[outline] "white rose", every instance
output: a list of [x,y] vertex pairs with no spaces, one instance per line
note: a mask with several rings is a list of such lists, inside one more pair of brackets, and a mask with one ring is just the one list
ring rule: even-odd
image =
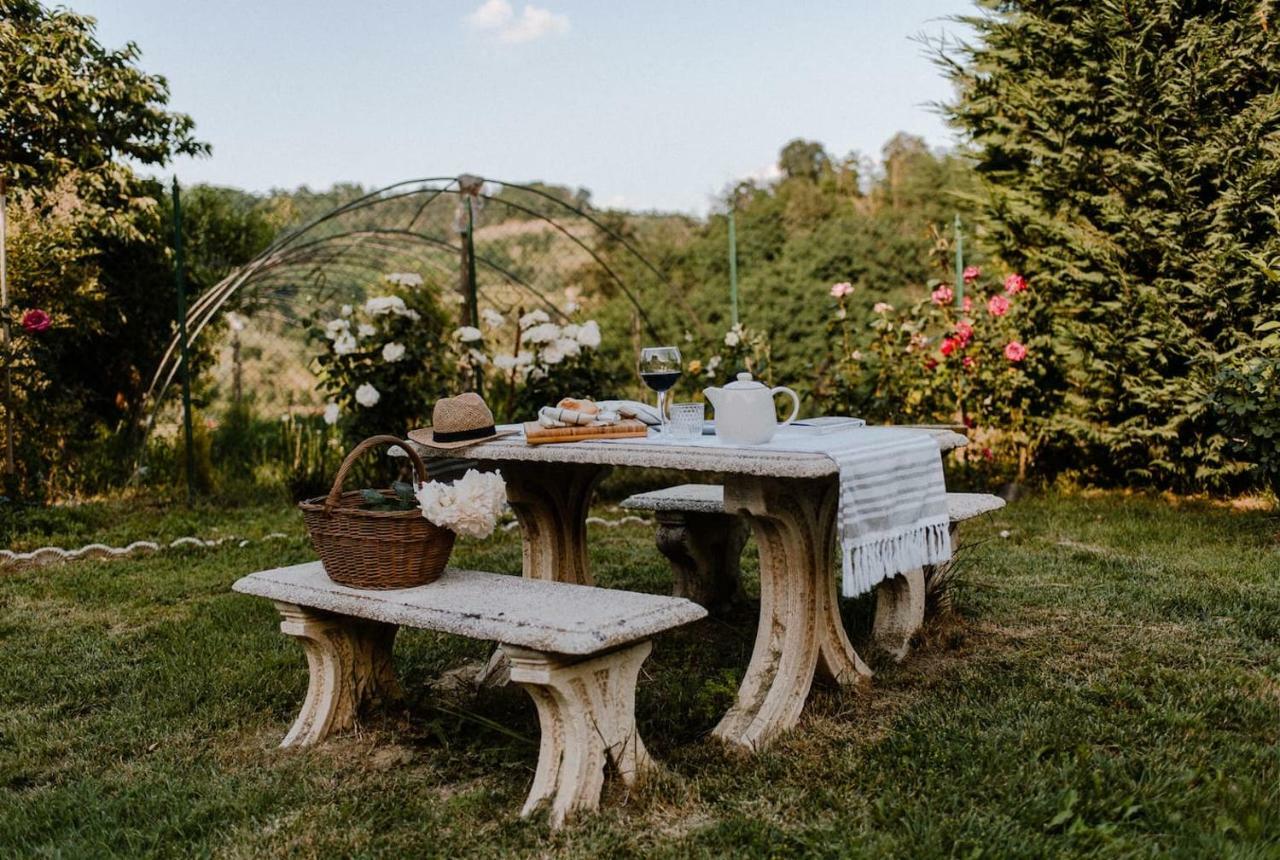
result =
[[421,286],[423,282],[423,278],[419,275],[415,273],[391,273],[384,276],[384,280],[389,284],[411,287]]
[[336,402],[331,401],[326,404],[323,414],[323,419],[326,424],[332,426],[338,422],[340,415],[340,408]]
[[503,354],[493,357],[493,365],[497,368],[505,372],[513,370],[516,366],[516,357],[508,354]]
[[395,342],[390,342],[383,347],[382,354],[384,361],[391,363],[397,362],[404,356],[406,349],[403,345]]
[[376,334],[376,327],[368,323],[364,324],[360,324],[357,329],[357,333],[359,337],[370,337]]
[[350,332],[344,331],[335,338],[333,344],[333,349],[335,354],[340,356],[347,355],[356,351],[358,347],[356,339]]
[[501,313],[491,308],[485,308],[481,310],[481,316],[485,326],[491,329],[495,329],[500,327],[505,323],[505,319]]
[[589,349],[595,349],[599,347],[601,343],[601,333],[598,324],[595,320],[590,320],[580,326],[577,335],[577,341],[583,347]]
[[578,324],[571,323],[562,327],[561,333],[563,338],[573,339],[576,340],[581,328]]
[[393,295],[370,298],[366,302],[364,308],[367,313],[372,316],[378,316],[387,314],[408,315],[414,313],[408,310],[402,298]]
[[457,329],[454,333],[455,338],[464,343],[474,342],[482,339],[483,335],[481,331],[477,328],[469,326],[464,326]]
[[878,302],[873,305],[873,312],[880,314],[888,313],[893,311],[894,307],[890,304],[886,302]]
[[727,332],[724,339],[724,344],[729,347],[735,347],[739,344],[741,339],[739,333],[732,330]]
[[372,407],[378,403],[381,396],[377,389],[372,384],[366,383],[358,387],[355,394],[357,402],[362,406],[367,408]]
[[570,315],[577,312],[580,308],[580,306],[575,300],[569,300],[564,304],[563,309],[565,313]]
[[534,310],[522,316],[519,320],[519,327],[522,329],[529,328],[536,325],[549,322],[550,318],[546,312],[541,310]]
[[515,356],[515,365],[518,367],[527,367],[533,363],[534,358],[531,352],[522,350]]
[[562,336],[560,327],[552,323],[547,322],[535,326],[525,331],[522,335],[521,340],[526,343],[535,344],[541,344],[548,343]]
[[340,335],[350,330],[350,321],[343,319],[334,319],[325,324],[325,334],[328,339],[334,340]]
[[340,314],[343,317],[349,317],[353,314],[353,309],[352,305],[348,304],[341,305]]

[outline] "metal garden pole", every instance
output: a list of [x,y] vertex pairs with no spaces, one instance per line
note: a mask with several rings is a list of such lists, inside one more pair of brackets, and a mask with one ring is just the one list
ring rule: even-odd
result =
[[[0,174],[0,335],[3,339],[3,349],[7,352],[11,342],[10,317],[7,287],[7,181],[3,174]],[[12,397],[12,378],[11,363],[6,355],[4,402],[6,424],[5,431],[5,468],[7,474],[12,475],[16,473],[14,445],[14,427]]]
[[180,349],[182,394],[188,505],[192,504],[195,478],[190,385],[189,352],[186,321],[187,313],[180,192],[178,181],[174,176],[172,183],[174,243],[175,253],[175,278],[178,301],[178,320]]
[[730,276],[731,325],[737,326],[739,322],[739,304],[737,274],[736,231],[734,210],[731,205],[728,214],[729,268]]
[[955,251],[954,265],[955,269],[955,303],[957,307],[963,308],[964,281],[963,274],[964,270],[963,261],[963,240],[961,226],[961,218],[957,212],[954,219]]

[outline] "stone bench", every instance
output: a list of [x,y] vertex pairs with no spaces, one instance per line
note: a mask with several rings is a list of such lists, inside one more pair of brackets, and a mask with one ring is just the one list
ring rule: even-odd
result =
[[[657,522],[656,545],[671,564],[674,576],[673,593],[717,612],[741,598],[740,555],[750,530],[745,518],[725,511],[723,486],[706,484],[686,484],[630,496],[620,504],[623,509],[653,511]],[[916,570],[882,583],[877,589],[877,604],[872,636],[877,647],[900,661],[908,652],[911,639],[924,623],[926,571]],[[969,493],[947,493],[947,497],[953,540],[958,523],[1003,508],[1006,501],[994,495]]]
[[652,763],[636,728],[634,714],[635,687],[641,665],[651,650],[650,636],[705,617],[706,611],[689,600],[450,568],[435,583],[411,589],[376,591],[351,589],[330,581],[319,561],[251,574],[234,583],[234,591],[272,600],[282,615],[281,631],[299,639],[309,660],[310,682],[302,710],[280,746],[316,745],[332,733],[353,729],[366,708],[402,697],[390,658],[397,629],[404,626],[497,642],[511,665],[511,678],[532,696],[539,714],[541,741],[535,777],[521,815],[528,816],[550,801],[550,822],[556,828],[575,813],[598,808],[607,764],[630,786]]

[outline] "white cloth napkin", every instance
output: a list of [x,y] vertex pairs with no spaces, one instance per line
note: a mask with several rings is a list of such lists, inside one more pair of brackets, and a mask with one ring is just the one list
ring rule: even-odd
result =
[[[785,427],[767,444],[741,448],[756,453],[772,450],[823,453],[838,465],[840,485],[838,517],[839,540],[842,550],[842,591],[847,598],[865,593],[884,580],[922,566],[941,564],[951,558],[948,512],[941,454],[936,440],[926,431],[889,427],[863,427],[822,434],[796,427]],[[702,436],[673,443],[678,446],[733,448],[714,436]],[[599,444],[674,444],[650,439],[600,440]]]

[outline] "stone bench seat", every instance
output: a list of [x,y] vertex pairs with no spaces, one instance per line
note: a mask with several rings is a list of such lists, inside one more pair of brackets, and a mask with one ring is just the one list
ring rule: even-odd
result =
[[[685,597],[713,611],[720,611],[741,598],[740,555],[750,530],[745,518],[725,511],[723,486],[715,484],[685,484],[633,495],[620,504],[624,509],[654,511],[657,524],[656,544],[672,565],[675,595]],[[923,627],[926,583],[930,571],[916,570],[881,583],[876,589],[877,601],[872,637],[875,646],[899,661],[907,655],[912,637]],[[947,493],[947,502],[953,540],[959,523],[1004,507],[1006,502],[998,496],[975,493]]]
[[318,561],[248,575],[235,583],[234,591],[273,600],[282,616],[281,631],[300,640],[309,661],[310,685],[300,714],[280,746],[314,745],[334,733],[353,729],[366,708],[401,698],[390,655],[396,632],[402,626],[497,642],[511,666],[511,679],[531,694],[540,716],[541,744],[534,782],[521,814],[528,816],[549,802],[552,827],[557,827],[577,812],[597,808],[607,765],[631,785],[652,765],[636,727],[634,713],[635,682],[656,634],[702,618],[707,611],[685,599],[448,568],[437,582],[415,588],[380,591],[353,589],[332,582]]

